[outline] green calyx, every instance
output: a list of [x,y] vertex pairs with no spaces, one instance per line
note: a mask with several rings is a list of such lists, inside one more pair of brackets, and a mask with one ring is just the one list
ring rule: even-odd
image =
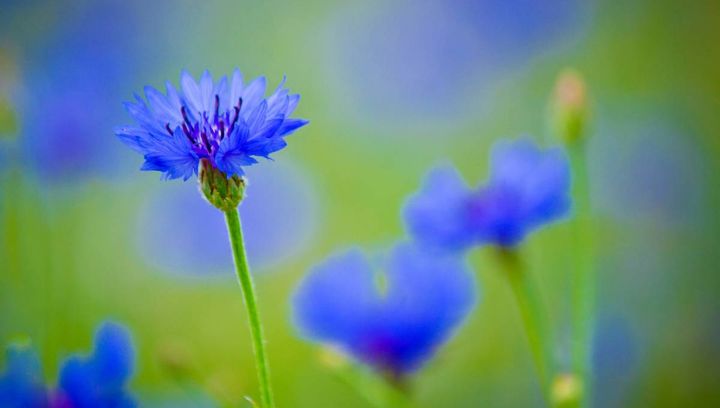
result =
[[225,212],[232,211],[236,209],[244,197],[244,193],[246,182],[244,178],[236,175],[229,177],[224,173],[211,165],[207,159],[201,160],[199,177],[200,189],[207,201],[215,207]]

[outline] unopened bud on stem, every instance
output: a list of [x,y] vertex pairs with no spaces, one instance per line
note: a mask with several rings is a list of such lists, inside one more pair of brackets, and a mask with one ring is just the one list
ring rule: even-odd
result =
[[214,206],[224,212],[232,211],[236,209],[244,197],[244,193],[246,182],[244,178],[236,175],[229,177],[224,173],[213,166],[207,159],[201,160],[199,178],[201,192],[207,201]]
[[561,139],[566,143],[573,143],[581,139],[586,130],[589,114],[587,90],[585,83],[581,75],[575,70],[568,69],[562,72],[559,76],[556,83],[552,100],[552,118],[554,130]]

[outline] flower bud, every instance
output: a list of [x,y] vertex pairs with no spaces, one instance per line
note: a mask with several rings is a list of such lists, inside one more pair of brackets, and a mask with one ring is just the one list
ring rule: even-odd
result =
[[569,69],[562,72],[559,76],[556,83],[552,99],[552,123],[555,133],[566,143],[573,143],[581,139],[586,129],[589,113],[587,91],[585,83],[581,75],[575,70]]
[[229,177],[224,173],[212,165],[208,159],[201,160],[199,177],[200,189],[203,195],[208,202],[217,208],[225,212],[232,211],[236,209],[244,197],[244,193],[246,182],[244,178],[236,175]]
[[580,380],[576,375],[568,373],[564,373],[558,375],[553,382],[551,391],[551,395],[553,406],[558,407],[575,407],[579,406],[582,398],[583,390],[582,384]]

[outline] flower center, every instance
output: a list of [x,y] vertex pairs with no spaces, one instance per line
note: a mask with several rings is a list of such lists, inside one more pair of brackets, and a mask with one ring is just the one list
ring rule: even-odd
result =
[[[189,141],[194,151],[202,157],[212,158],[212,154],[217,150],[220,142],[227,136],[231,135],[236,129],[243,103],[243,99],[239,97],[236,105],[231,109],[220,113],[220,97],[216,94],[214,100],[214,110],[211,116],[208,111],[199,112],[194,116],[184,104],[181,108],[181,113],[183,120],[180,126],[183,133]],[[173,130],[168,122],[165,128],[170,135],[173,136]]]

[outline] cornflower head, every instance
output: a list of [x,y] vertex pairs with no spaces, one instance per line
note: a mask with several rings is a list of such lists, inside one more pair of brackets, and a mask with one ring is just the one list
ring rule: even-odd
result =
[[474,245],[491,244],[502,247],[513,247],[519,244],[531,231],[564,217],[570,211],[570,164],[561,148],[541,149],[528,139],[520,139],[515,141],[500,141],[492,148],[489,180],[475,189],[470,189],[453,167],[445,166],[433,169],[427,176],[420,191],[409,199],[405,205],[404,216],[408,231],[422,244],[445,250],[464,250]]
[[93,352],[87,356],[74,355],[66,359],[62,365],[56,390],[48,390],[43,382],[42,369],[37,355],[31,348],[14,346],[8,349],[5,374],[0,375],[0,406],[4,408],[81,408],[104,407],[131,408],[136,406],[135,400],[126,389],[127,383],[132,374],[134,353],[129,332],[124,327],[107,321],[98,330],[95,337]]
[[197,83],[187,71],[181,74],[179,91],[168,81],[165,94],[147,85],[144,90],[148,103],[135,94],[136,101],[124,104],[137,125],[117,128],[115,133],[127,145],[144,155],[145,162],[140,170],[161,172],[165,179],[182,178],[186,180],[199,172],[202,190],[208,200],[217,207],[224,210],[235,208],[242,198],[244,167],[257,163],[259,157],[269,158],[271,154],[286,147],[285,137],[309,122],[291,117],[301,97],[296,94],[290,95],[284,79],[270,96],[265,98],[266,78],[260,77],[245,85],[241,72],[236,68],[229,82],[225,76],[215,83],[209,72],[205,71]]
[[[382,271],[377,271],[360,250],[354,249],[335,254],[311,270],[297,289],[293,303],[294,321],[300,332],[309,339],[334,346],[396,381],[421,367],[448,338],[469,312],[476,298],[473,279],[462,259],[451,256],[432,256],[409,244],[400,244],[393,249]],[[385,285],[378,284],[378,276],[384,278]]]

